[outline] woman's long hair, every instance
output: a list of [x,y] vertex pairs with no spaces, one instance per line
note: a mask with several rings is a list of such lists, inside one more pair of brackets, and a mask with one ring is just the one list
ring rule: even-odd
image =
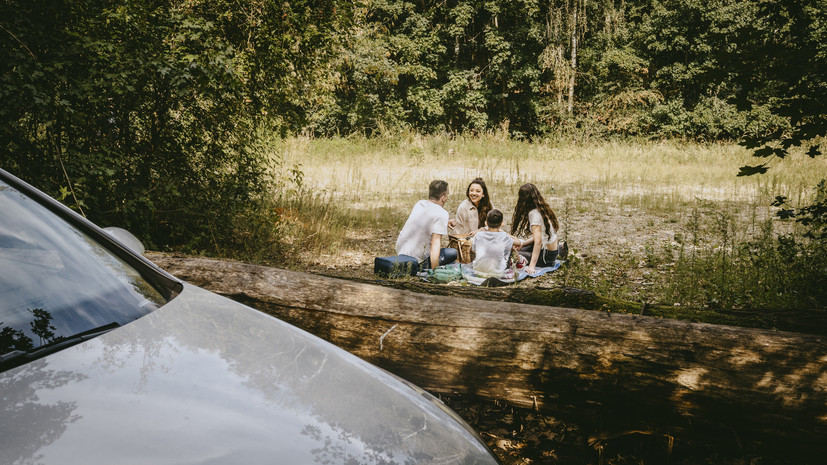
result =
[[470,187],[474,184],[478,184],[482,189],[483,195],[479,201],[479,205],[476,206],[478,214],[478,227],[484,227],[487,217],[488,212],[493,209],[492,203],[485,183],[482,178],[477,177],[469,184],[466,190],[466,197],[470,200]]
[[543,219],[547,236],[552,231],[556,232],[559,228],[558,220],[550,207],[545,201],[537,187],[534,184],[528,183],[521,186],[519,190],[517,203],[513,215],[511,233],[513,235],[521,235],[530,233],[530,226],[528,217],[528,213],[535,208],[539,211]]

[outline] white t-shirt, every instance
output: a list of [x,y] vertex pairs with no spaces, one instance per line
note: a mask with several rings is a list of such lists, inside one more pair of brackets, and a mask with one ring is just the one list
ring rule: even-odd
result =
[[400,255],[406,255],[414,257],[421,261],[430,256],[431,235],[435,233],[447,236],[447,230],[449,214],[443,207],[429,200],[421,200],[416,203],[400,233],[396,243],[396,252]]
[[[554,243],[557,239],[556,231],[552,229],[551,233],[547,235],[547,233],[543,219],[541,214],[538,209],[534,209],[528,212],[529,225],[532,226],[537,225],[541,226],[542,237],[542,241],[543,246]],[[551,227],[551,222],[549,222],[549,223]]]
[[493,231],[484,230],[478,232],[474,237],[472,248],[475,252],[475,259],[472,266],[476,273],[485,275],[498,276],[502,275],[506,270],[508,259],[513,243],[513,239],[506,233],[502,231]]

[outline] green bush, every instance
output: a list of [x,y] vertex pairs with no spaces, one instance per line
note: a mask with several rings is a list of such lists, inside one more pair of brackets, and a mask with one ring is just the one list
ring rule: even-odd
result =
[[244,58],[212,21],[163,3],[134,2],[110,8],[95,2],[8,1],[0,6],[4,32],[0,36],[0,96],[0,165],[69,205],[102,226],[114,225],[128,228],[153,249],[181,248],[191,251],[224,249],[238,244],[232,231],[238,216],[254,213],[267,188],[266,168],[259,154],[249,149],[254,127],[262,123],[247,104],[250,90],[242,74]]
[[762,133],[775,130],[780,127],[789,127],[789,121],[772,113],[766,105],[741,110],[735,105],[716,97],[702,97],[699,102],[691,108],[686,108],[683,101],[678,99],[656,103],[652,106],[651,111],[639,113],[641,132],[662,138],[678,137],[695,140],[738,140],[748,133]]
[[756,233],[744,238],[735,218],[726,214],[717,214],[711,229],[704,230],[689,228],[686,241],[669,255],[674,255],[673,277],[662,282],[665,300],[698,307],[705,306],[727,308],[823,308],[827,305],[827,289],[823,285],[827,280],[827,241],[809,239],[797,233],[776,234],[771,219],[764,222]]

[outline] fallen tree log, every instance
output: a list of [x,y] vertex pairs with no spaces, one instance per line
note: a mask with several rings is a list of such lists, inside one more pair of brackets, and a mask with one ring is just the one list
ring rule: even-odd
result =
[[150,259],[177,277],[260,309],[319,336],[434,393],[496,399],[554,415],[577,415],[596,431],[595,439],[644,431],[706,442],[713,440],[757,444],[765,448],[782,447],[793,455],[819,452],[827,435],[827,339],[823,336],[696,323],[651,317],[424,294],[309,274],[227,261],[149,254]]
[[562,287],[547,288],[522,285],[490,288],[483,288],[475,286],[449,286],[409,280],[401,280],[344,278],[348,280],[430,294],[472,298],[480,300],[493,300],[537,305],[584,309],[660,317],[686,321],[787,331],[827,336],[827,309],[781,309],[777,308],[727,309],[681,307],[612,299],[606,298],[589,291],[574,288]]

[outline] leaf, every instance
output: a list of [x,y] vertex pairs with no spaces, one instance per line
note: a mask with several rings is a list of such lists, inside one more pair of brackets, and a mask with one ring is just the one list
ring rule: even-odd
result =
[[804,140],[808,139],[812,139],[820,135],[823,135],[825,131],[825,128],[823,124],[821,125],[813,123],[806,123],[801,125],[796,128],[800,139]]
[[739,144],[744,146],[748,149],[753,149],[758,147],[764,143],[765,139],[760,137],[754,136],[746,136]]
[[787,200],[787,196],[776,196],[775,200],[771,203],[772,206],[776,206],[779,207],[785,204]]
[[753,153],[753,156],[758,157],[768,157],[774,154],[774,149],[772,147],[766,146],[762,148],[757,150]]
[[740,170],[737,176],[749,176],[757,174],[763,174],[767,172],[768,168],[765,164],[754,166],[748,166],[750,165],[740,167]]
[[795,217],[796,215],[795,211],[792,209],[781,209],[775,214],[781,219],[787,219]]

